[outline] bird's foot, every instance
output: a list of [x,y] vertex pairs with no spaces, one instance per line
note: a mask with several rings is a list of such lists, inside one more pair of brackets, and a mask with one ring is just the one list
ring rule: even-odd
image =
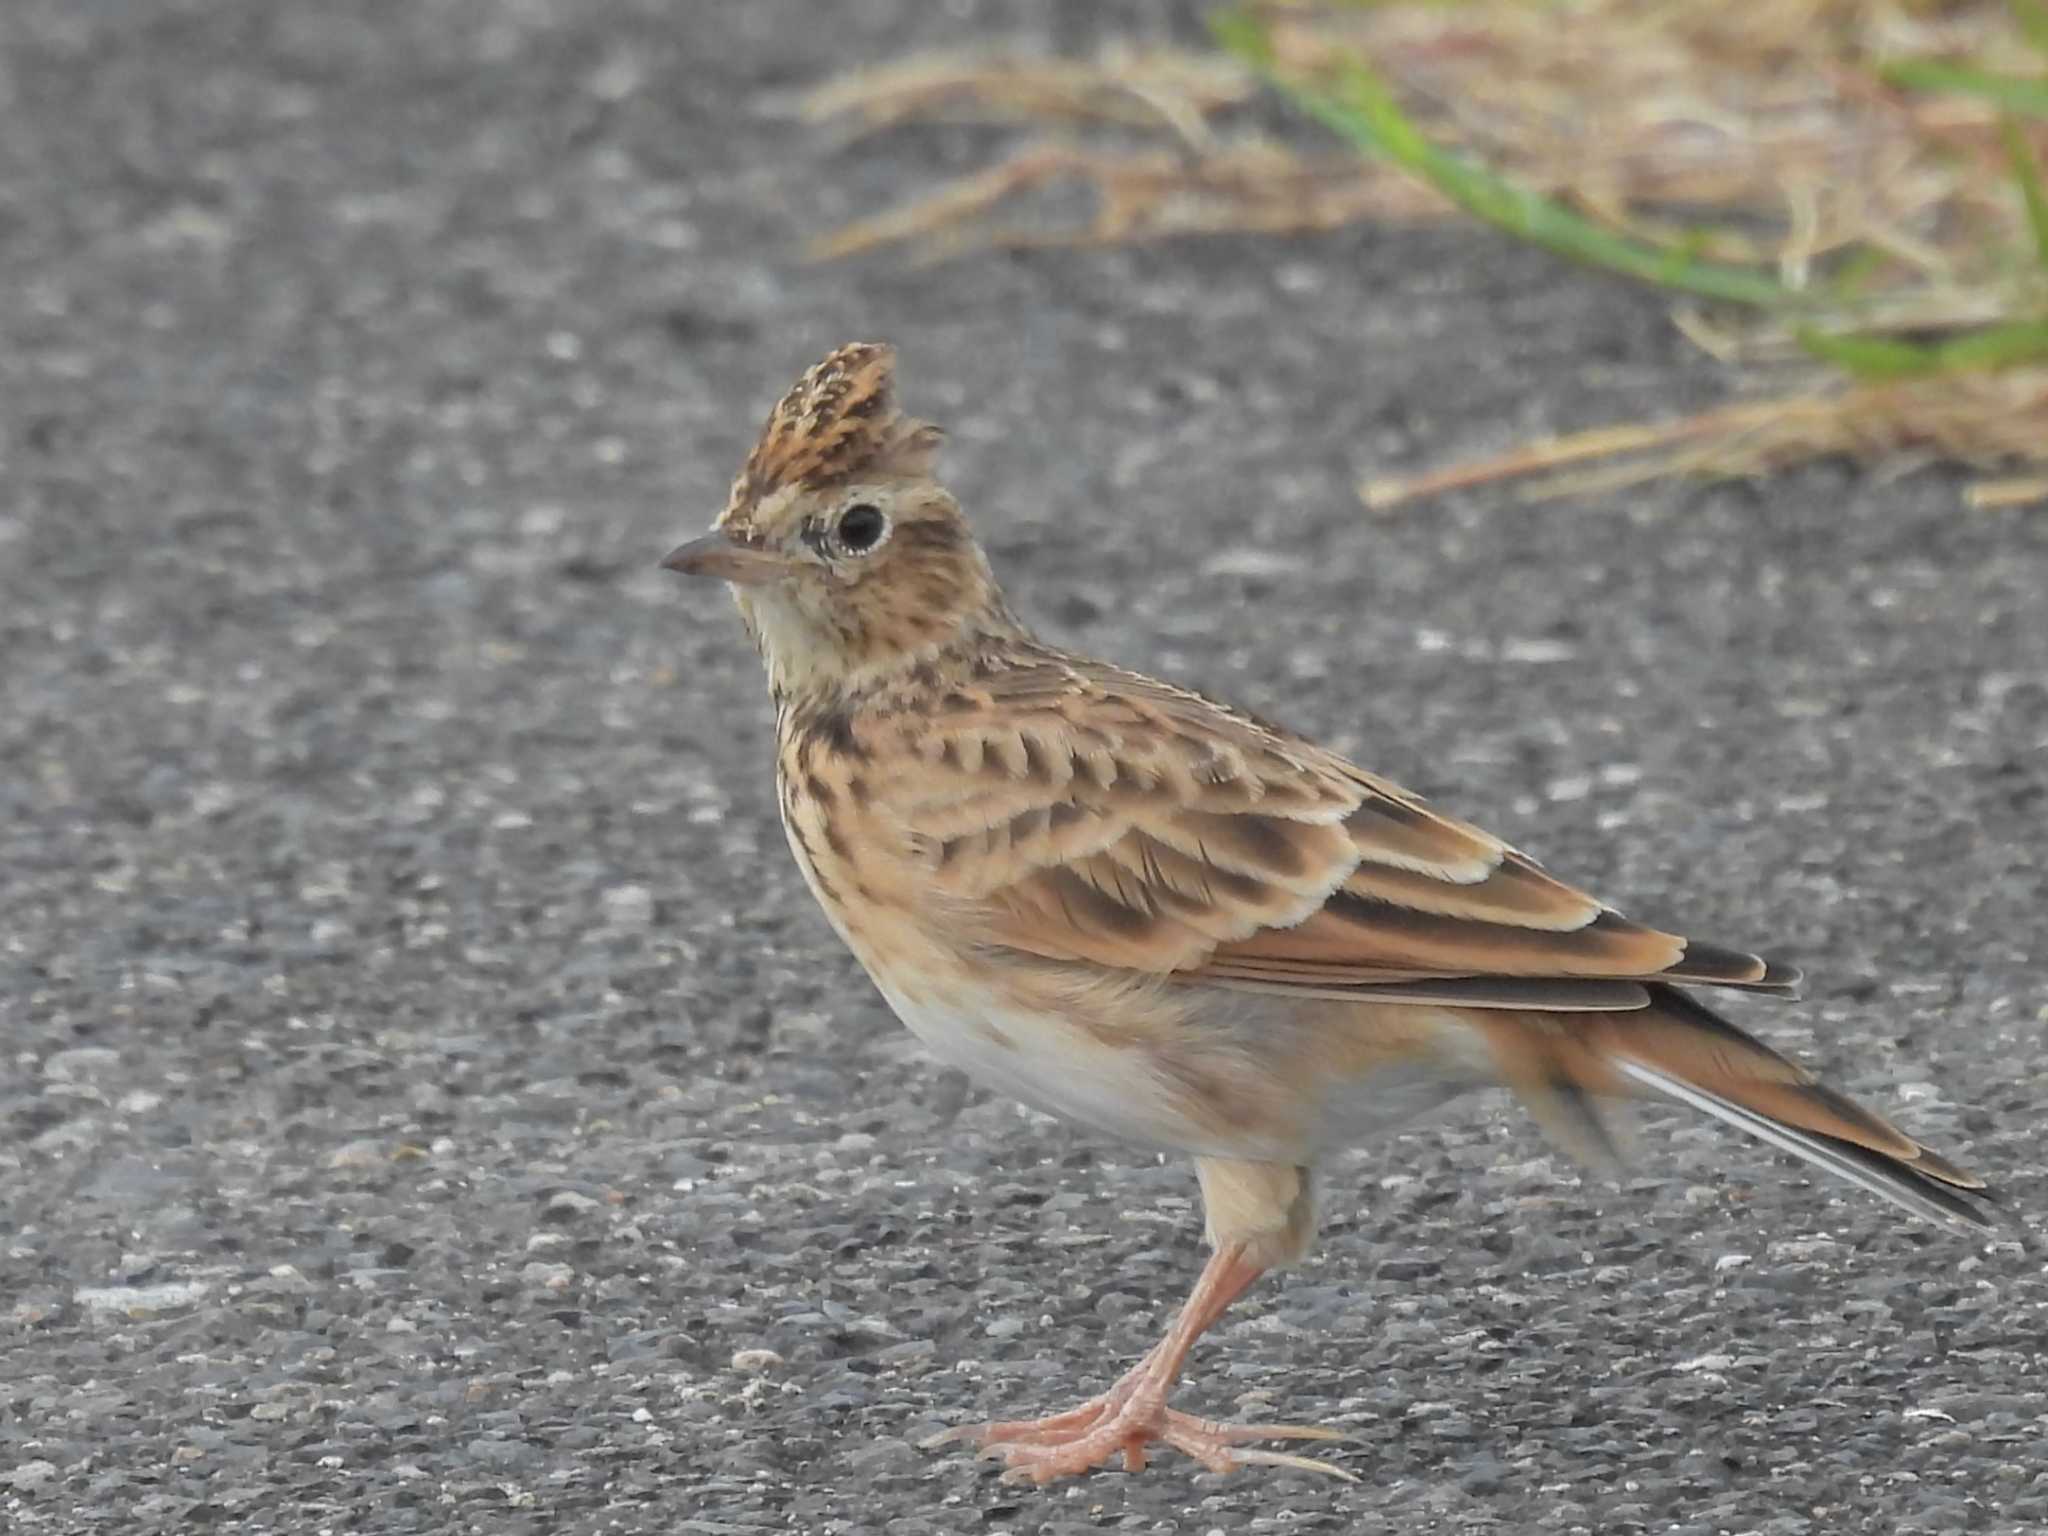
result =
[[1144,1469],[1149,1445],[1171,1445],[1218,1474],[1251,1464],[1293,1467],[1355,1482],[1351,1473],[1311,1458],[1246,1447],[1247,1442],[1269,1439],[1340,1440],[1342,1433],[1325,1427],[1272,1424],[1223,1424],[1167,1408],[1159,1396],[1128,1379],[1071,1410],[1036,1420],[1005,1421],[950,1429],[923,1442],[927,1448],[964,1441],[978,1445],[982,1455],[1006,1462],[1005,1481],[1044,1483],[1094,1470],[1120,1454],[1126,1471]]

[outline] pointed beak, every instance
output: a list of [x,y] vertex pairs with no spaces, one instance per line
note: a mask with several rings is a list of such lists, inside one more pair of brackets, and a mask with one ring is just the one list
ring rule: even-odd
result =
[[722,531],[713,532],[675,548],[661,563],[662,567],[685,575],[718,578],[737,585],[762,585],[779,579],[790,572],[791,563],[778,554],[735,542]]

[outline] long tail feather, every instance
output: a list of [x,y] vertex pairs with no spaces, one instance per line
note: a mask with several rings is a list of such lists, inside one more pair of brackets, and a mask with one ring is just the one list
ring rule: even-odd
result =
[[1804,1069],[1671,986],[1651,985],[1647,1007],[1633,1012],[1501,1015],[1467,1014],[1467,1018],[1487,1036],[1500,1074],[1566,1149],[1597,1165],[1612,1163],[1618,1147],[1604,1127],[1602,1100],[1651,1094],[1690,1106],[1925,1218],[1984,1227],[1993,1225],[1977,1201],[1991,1199],[1981,1180],[1914,1140],[1881,1117],[1816,1080]]
[[1983,1196],[1982,1181],[1924,1147],[1878,1115],[1815,1080],[1812,1075],[1684,993],[1659,986],[1645,1015],[1609,1030],[1602,1043],[1613,1068],[1632,1085],[1688,1105],[1927,1219],[1990,1226],[1989,1220],[1969,1196]]
[[1922,1173],[1911,1164],[1848,1141],[1793,1127],[1636,1060],[1618,1063],[1620,1073],[1636,1083],[1703,1112],[1784,1151],[1789,1152],[1916,1215],[1938,1222],[1953,1219],[1981,1228],[1993,1225],[1980,1208],[1948,1184]]

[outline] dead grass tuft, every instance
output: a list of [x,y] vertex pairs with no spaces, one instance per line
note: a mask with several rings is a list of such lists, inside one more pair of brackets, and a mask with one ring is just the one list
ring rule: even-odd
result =
[[[1723,291],[1740,298],[1760,285],[1797,299],[1798,324],[1765,302],[1744,318],[1691,316],[1687,329],[1756,385],[1759,362],[1805,350],[1839,367],[1811,388],[1652,427],[1613,428],[1407,483],[1406,494],[1571,466],[1570,485],[1659,474],[1755,474],[1825,454],[1898,468],[1936,459],[1980,466],[2048,465],[2047,353],[2026,338],[2048,315],[2048,213],[2023,167],[2048,159],[2048,110],[2034,116],[2035,93],[2048,100],[2043,0],[1747,0],[1739,5],[1590,0],[1316,4],[1272,0],[1233,14],[1242,56],[1123,50],[1094,59],[924,59],[824,84],[805,103],[812,116],[870,132],[915,119],[990,120],[1050,128],[1057,136],[816,243],[822,258],[903,245],[930,259],[996,246],[1121,242],[1229,230],[1285,235],[1369,220],[1434,220],[1523,203],[1583,238],[1556,241],[1497,217],[1511,232],[1592,261],[1603,247],[1669,253],[1674,289],[1679,268],[1736,274]],[[1374,152],[1275,143],[1249,121],[1261,74],[1330,123],[1347,88],[1384,89],[1393,127],[1419,147],[1408,163],[1363,127],[1352,134]],[[1925,344],[1988,327],[2012,330],[2014,345],[1928,351]],[[2019,498],[2037,476],[2000,482],[1978,498],[1990,505]],[[1661,282],[1657,260],[1615,267]]]

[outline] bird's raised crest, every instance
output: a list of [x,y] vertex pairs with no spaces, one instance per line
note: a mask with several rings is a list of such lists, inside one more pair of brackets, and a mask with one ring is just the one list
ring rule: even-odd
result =
[[773,493],[797,487],[811,492],[869,473],[904,475],[926,472],[942,435],[935,426],[903,417],[894,401],[894,348],[881,343],[853,343],[840,347],[808,370],[770,412],[761,434],[733,486],[721,523],[747,520],[753,509]]

